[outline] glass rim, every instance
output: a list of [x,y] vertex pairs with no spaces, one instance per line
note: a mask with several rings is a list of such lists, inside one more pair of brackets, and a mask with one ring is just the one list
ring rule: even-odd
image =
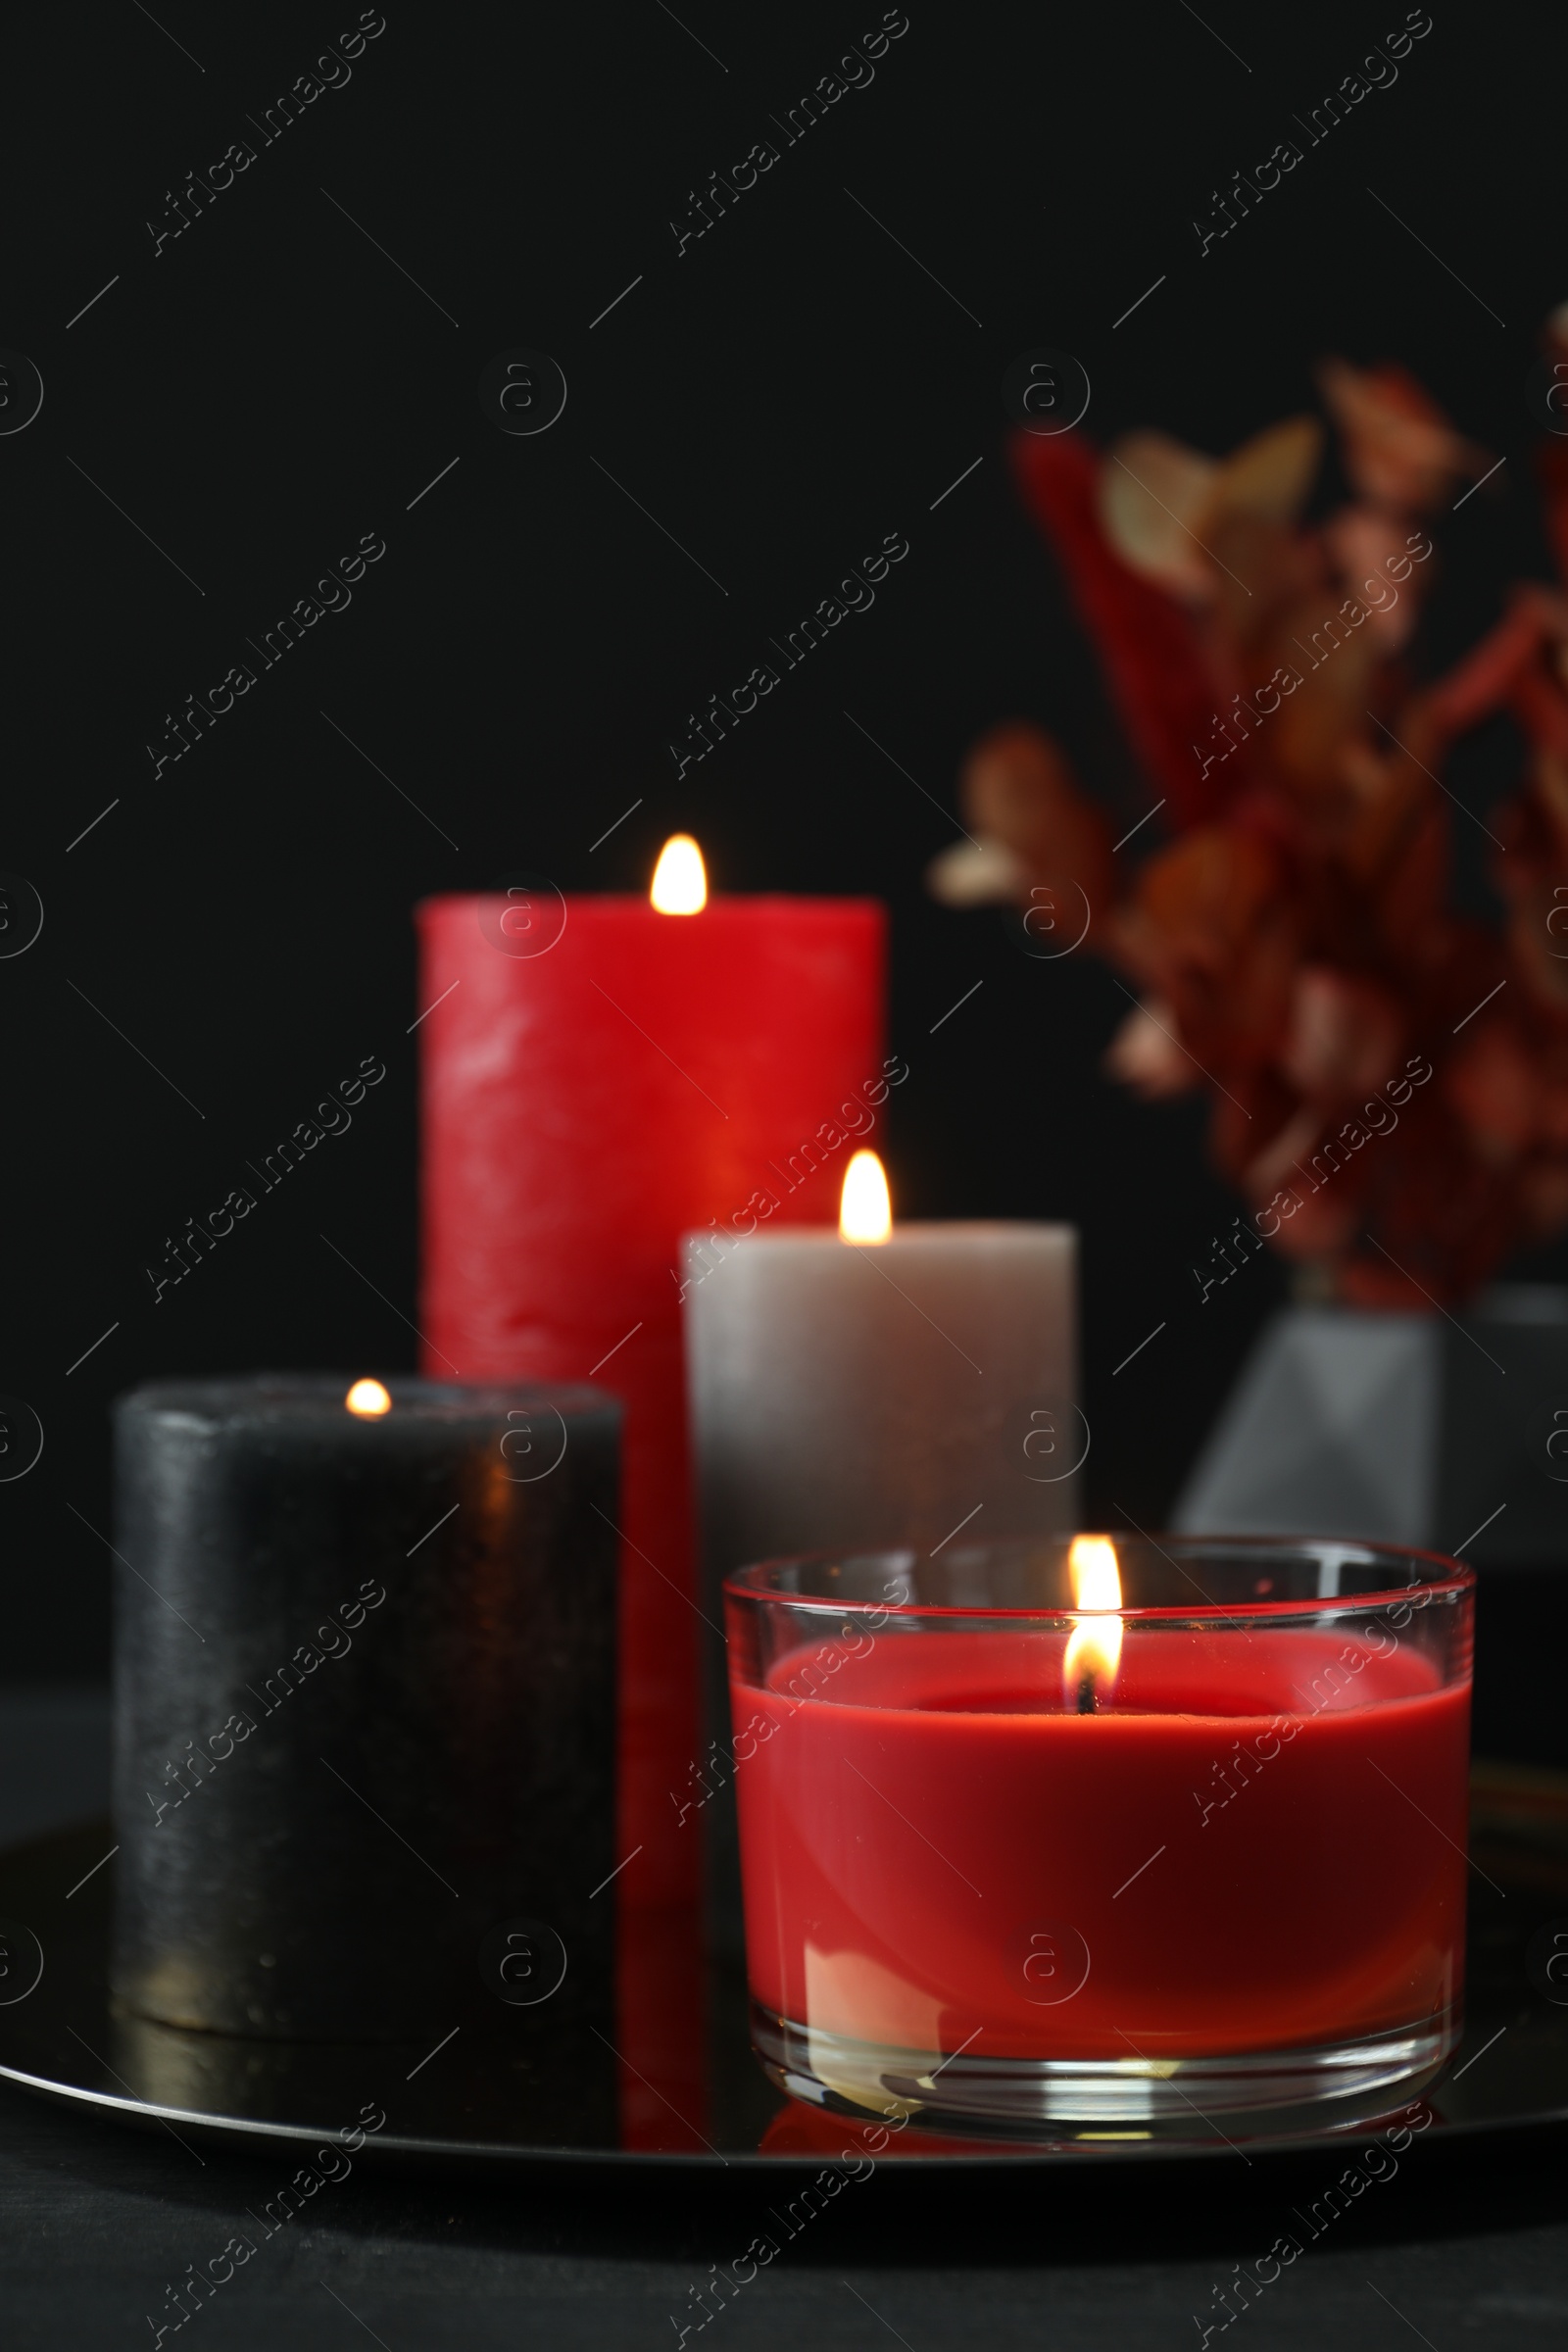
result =
[[[1283,1623],[1329,1614],[1353,1615],[1418,1601],[1423,1605],[1476,1591],[1476,1569],[1437,1550],[1383,1539],[1269,1534],[1161,1534],[1156,1538],[1126,1531],[1105,1538],[1113,1544],[1146,1544],[1160,1551],[1166,1544],[1189,1552],[1217,1551],[1338,1554],[1342,1564],[1377,1565],[1382,1559],[1423,1564],[1437,1573],[1362,1592],[1147,1605],[1126,1603],[1114,1609],[1045,1608],[982,1603],[846,1599],[823,1592],[791,1592],[760,1581],[781,1571],[848,1561],[908,1564],[932,1556],[911,1545],[825,1548],[776,1555],[733,1570],[721,1580],[723,1597],[737,1601],[777,1604],[828,1618],[964,1621],[1056,1629],[1087,1619],[1115,1619],[1123,1623],[1235,1624],[1239,1622]],[[993,1538],[964,1548],[971,1564],[977,1552],[993,1556],[1043,1541],[1069,1544],[1076,1534],[1099,1534],[1102,1531],[1076,1530],[1056,1538]]]

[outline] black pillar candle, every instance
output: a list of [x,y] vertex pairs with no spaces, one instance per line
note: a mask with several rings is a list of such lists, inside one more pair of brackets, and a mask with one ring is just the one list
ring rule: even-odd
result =
[[115,1809],[118,1851],[112,1985],[123,2005],[161,2021],[240,2034],[327,2039],[411,2035],[478,2014],[504,2026],[510,2001],[535,1986],[563,2009],[605,1999],[613,1960],[614,1699],[618,1404],[589,1388],[470,1387],[409,1379],[380,1384],[308,1375],[151,1384],[116,1406]]

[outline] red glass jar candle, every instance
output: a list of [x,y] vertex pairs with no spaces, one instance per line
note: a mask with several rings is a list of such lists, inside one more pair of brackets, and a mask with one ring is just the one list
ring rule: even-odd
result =
[[1436,2070],[1461,2031],[1473,1573],[1453,1562],[1389,1545],[1280,1540],[1079,1538],[782,1561],[741,1571],[725,1587],[754,2037],[766,2071],[794,2095],[885,2113],[891,2098],[938,2119],[1138,2121],[1203,2110],[1288,2106],[1389,2085]]

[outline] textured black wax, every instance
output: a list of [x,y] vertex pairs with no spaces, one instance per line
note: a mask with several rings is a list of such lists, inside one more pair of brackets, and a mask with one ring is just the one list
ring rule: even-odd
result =
[[619,1406],[588,1387],[462,1386],[408,1378],[363,1385],[369,1411],[349,1409],[350,1375],[267,1376],[148,1384],[116,1405],[114,1993],[128,2010],[160,2021],[233,2034],[308,2039],[403,2038],[466,2023],[498,2029],[605,2002],[612,1983],[614,1910],[615,1619]]

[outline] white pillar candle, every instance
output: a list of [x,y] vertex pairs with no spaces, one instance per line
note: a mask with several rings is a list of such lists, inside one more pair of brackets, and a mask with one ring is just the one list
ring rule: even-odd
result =
[[734,1956],[741,1947],[740,1894],[732,1794],[733,1764],[722,1641],[722,1578],[749,1562],[808,1550],[904,1547],[939,1551],[961,1578],[966,1542],[1065,1531],[1078,1525],[1077,1485],[1090,1435],[1076,1403],[1076,1231],[1046,1223],[930,1223],[893,1227],[879,1162],[866,1151],[847,1170],[840,1234],[805,1226],[684,1237],[682,1303],[703,1540],[709,1746],[671,1798],[682,1821],[696,1810],[709,1829],[710,1929],[717,1948]]
[[1076,1525],[1076,1473],[1087,1451],[1088,1431],[1076,1407],[1076,1231],[1047,1223],[933,1223],[899,1226],[881,1243],[856,1243],[814,1227],[763,1229],[743,1240],[688,1235],[683,1246],[687,1349],[710,1615],[718,1617],[718,1581],[737,1566],[761,1558],[815,1548],[956,1545],[972,1539],[1062,1531]]

